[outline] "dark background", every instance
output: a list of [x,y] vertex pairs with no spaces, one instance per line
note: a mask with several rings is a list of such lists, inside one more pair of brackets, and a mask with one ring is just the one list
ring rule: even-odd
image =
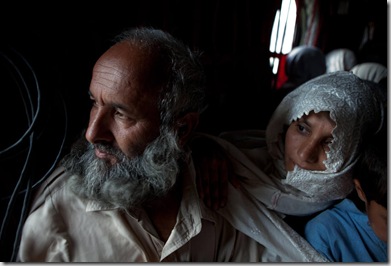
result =
[[[17,228],[23,219],[20,213],[27,180],[35,185],[55,165],[60,157],[69,150],[72,143],[87,125],[89,114],[89,103],[88,90],[92,67],[96,60],[111,44],[111,39],[123,29],[134,26],[151,26],[168,31],[194,49],[203,51],[203,61],[208,79],[208,94],[210,106],[203,115],[199,130],[208,133],[217,134],[223,131],[243,129],[264,129],[273,110],[270,104],[274,77],[269,66],[269,43],[275,12],[281,5],[281,0],[143,0],[139,1],[108,2],[74,3],[57,1],[50,4],[24,3],[0,4],[0,70],[1,102],[0,175],[2,179],[1,198],[2,231],[0,247],[1,261],[9,261]],[[388,19],[388,6],[384,0],[315,0],[321,7],[321,30],[315,44],[326,53],[335,48],[348,48],[359,53],[364,28],[370,23],[377,24],[373,46],[377,52],[371,55],[373,59],[387,65]],[[31,131],[22,138],[32,121],[37,109],[37,87],[40,93],[40,108]],[[305,32],[299,29],[295,41],[296,46]],[[340,7],[349,4],[348,12],[340,13]],[[305,1],[297,0],[298,6]],[[32,102],[27,103],[29,94]],[[24,98],[28,108],[24,107]]]

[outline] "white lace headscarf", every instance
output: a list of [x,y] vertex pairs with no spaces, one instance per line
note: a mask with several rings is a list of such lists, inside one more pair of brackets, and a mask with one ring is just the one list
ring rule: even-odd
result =
[[[362,137],[366,133],[378,131],[382,125],[384,116],[382,103],[375,93],[366,83],[350,72],[340,71],[319,76],[305,83],[286,96],[276,109],[268,125],[266,132],[266,139],[269,151],[281,176],[281,181],[294,191],[299,190],[310,202],[318,202],[336,200],[346,197],[353,189],[353,183],[350,174],[350,170],[356,162]],[[296,166],[293,171],[286,173],[284,161],[284,146],[285,130],[291,122],[312,111],[316,112],[329,111],[331,119],[336,122],[336,126],[332,133],[334,141],[329,145],[330,151],[326,152],[327,158],[324,162],[327,170],[321,171],[314,171],[301,169]]]

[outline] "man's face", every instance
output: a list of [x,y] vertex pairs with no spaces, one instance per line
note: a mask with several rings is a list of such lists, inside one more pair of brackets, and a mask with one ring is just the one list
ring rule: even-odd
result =
[[73,191],[86,198],[98,200],[103,203],[125,208],[138,206],[168,192],[175,183],[179,169],[179,162],[184,152],[178,147],[175,133],[167,129],[160,131],[160,118],[157,104],[158,98],[158,90],[152,86],[147,79],[148,67],[148,62],[140,51],[125,44],[117,44],[102,56],[97,62],[94,68],[90,89],[90,93],[93,104],[91,109],[89,125],[85,135],[85,139],[81,139],[73,148],[71,152],[63,161],[63,165],[73,176],[71,180]]
[[[87,140],[93,144],[104,144],[112,146],[122,151],[127,157],[131,158],[141,153],[149,142],[156,138],[159,134],[159,115],[157,103],[158,99],[157,89],[148,87],[147,76],[148,64],[142,56],[142,53],[137,48],[129,49],[129,44],[120,43],[111,48],[99,59],[95,65],[90,86],[90,96],[93,103],[90,114],[89,125],[85,135]],[[95,153],[97,157],[113,164],[119,161],[117,158],[106,150],[95,147]]]

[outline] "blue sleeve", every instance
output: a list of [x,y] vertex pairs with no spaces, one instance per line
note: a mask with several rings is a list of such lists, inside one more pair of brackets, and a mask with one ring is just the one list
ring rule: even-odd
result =
[[335,257],[333,256],[331,246],[333,241],[330,237],[329,231],[331,227],[331,223],[327,223],[327,219],[323,219],[324,213],[323,214],[314,218],[307,223],[305,227],[304,234],[306,239],[315,249],[329,260],[332,261],[337,261]]

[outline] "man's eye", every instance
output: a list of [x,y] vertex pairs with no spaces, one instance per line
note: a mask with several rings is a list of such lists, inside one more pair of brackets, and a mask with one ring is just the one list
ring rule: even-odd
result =
[[115,116],[122,119],[126,118],[128,117],[124,114],[120,112],[116,111],[115,114]]
[[91,103],[93,106],[97,106],[98,105],[96,101],[94,100],[96,99],[90,98]]

